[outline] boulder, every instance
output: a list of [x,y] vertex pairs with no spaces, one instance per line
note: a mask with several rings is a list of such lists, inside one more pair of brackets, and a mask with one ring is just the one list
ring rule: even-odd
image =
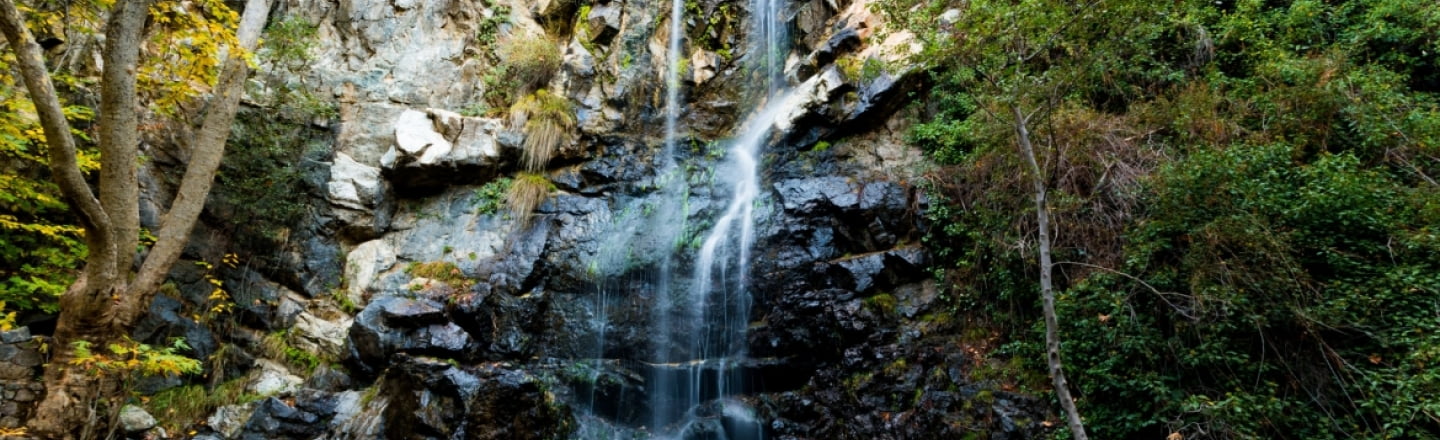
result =
[[136,433],[148,430],[155,427],[157,423],[155,418],[143,409],[134,405],[125,405],[121,410],[119,416],[119,421],[122,428],[127,433]]
[[390,268],[396,263],[396,256],[394,248],[385,240],[371,240],[357,246],[346,256],[345,277],[348,283],[346,294],[349,301],[358,306],[363,306],[373,284],[377,276]]
[[296,318],[295,323],[288,335],[288,343],[294,347],[312,353],[316,353],[334,359],[342,358],[345,353],[345,338],[349,329],[353,323],[353,319],[342,315],[333,320],[326,320],[307,312],[302,312]]
[[691,81],[697,85],[702,85],[714,78],[721,69],[722,58],[717,54],[713,52],[702,50],[698,50],[691,55],[690,62]]
[[22,326],[8,331],[0,332],[0,342],[7,344],[16,344],[29,341],[32,337],[28,327]]
[[384,296],[374,300],[356,316],[348,334],[350,351],[361,372],[376,373],[389,364],[389,359],[396,354],[428,355],[449,358],[465,358],[471,355],[469,348],[474,344],[469,334],[459,326],[446,320],[443,305],[426,300],[393,296]]
[[253,413],[258,402],[250,402],[242,404],[225,405],[219,408],[206,419],[206,424],[224,438],[236,438]]
[[329,180],[326,184],[326,195],[331,207],[331,214],[342,234],[360,239],[377,236],[388,226],[391,208],[389,204],[388,188],[380,179],[380,169],[360,162],[343,152],[338,152],[331,164]]
[[256,364],[256,369],[252,370],[251,374],[246,383],[246,390],[257,395],[266,396],[282,395],[291,393],[297,390],[305,380],[291,373],[282,365],[267,359],[257,359]]
[[339,400],[335,394],[310,390],[299,392],[290,404],[273,397],[260,401],[236,438],[243,440],[295,439],[305,439],[314,438],[324,432],[336,414]]
[[502,143],[497,139],[504,126],[499,119],[464,117],[452,112],[436,109],[426,109],[425,111],[407,110],[398,115],[393,123],[395,143],[380,159],[382,174],[399,190],[409,192],[434,192],[450,184],[463,183],[481,183],[487,181],[498,172],[504,160],[502,152],[514,157],[519,152],[502,149]]

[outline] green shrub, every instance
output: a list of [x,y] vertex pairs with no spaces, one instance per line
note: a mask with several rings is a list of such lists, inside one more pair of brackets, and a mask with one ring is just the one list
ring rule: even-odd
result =
[[505,177],[501,177],[491,181],[482,186],[475,191],[475,196],[477,200],[475,208],[475,213],[483,215],[492,215],[500,212],[505,205],[507,195],[514,180]]

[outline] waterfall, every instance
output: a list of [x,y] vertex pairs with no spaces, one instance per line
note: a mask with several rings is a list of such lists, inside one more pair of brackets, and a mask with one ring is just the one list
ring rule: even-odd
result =
[[[762,149],[770,139],[775,119],[787,108],[782,71],[786,51],[784,25],[780,17],[780,0],[752,0],[752,46],[748,60],[759,74],[764,105],[744,123],[737,137],[730,142],[724,163],[714,168],[715,193],[730,196],[691,260],[693,264],[688,285],[671,286],[671,269],[677,253],[687,249],[680,245],[660,263],[656,325],[655,367],[650,375],[652,415],[650,429],[659,435],[674,438],[718,438],[730,440],[760,439],[762,431],[750,406],[733,398],[750,390],[744,372],[752,298],[747,288],[751,248],[755,238],[755,205],[761,190],[759,171]],[[670,30],[669,53],[673,60],[667,63],[664,176],[675,180],[674,154],[680,105],[680,73],[683,37],[683,0],[673,0]],[[687,333],[686,337],[673,339],[666,336]],[[674,304],[672,297],[684,303]]]
[[[606,404],[593,387],[579,394],[587,410],[577,439],[649,437],[683,440],[760,440],[764,433],[755,409],[741,397],[758,391],[747,375],[747,334],[753,306],[748,277],[751,266],[751,248],[756,239],[756,205],[762,193],[760,168],[763,150],[772,139],[779,116],[794,109],[782,75],[786,46],[779,0],[752,0],[751,44],[744,59],[754,76],[755,88],[747,91],[761,101],[733,138],[714,145],[725,147],[723,162],[714,163],[711,154],[688,156],[676,151],[683,143],[680,114],[684,106],[681,75],[684,67],[685,0],[672,0],[664,96],[664,147],[653,163],[657,171],[651,183],[656,191],[622,203],[625,207],[610,220],[614,229],[603,238],[592,272],[597,275],[592,328],[598,329],[594,359],[589,365],[597,373],[606,366],[607,308],[626,288],[650,301],[649,356],[641,360],[648,417],[628,421],[602,421],[594,409]],[[701,208],[691,213],[692,196],[701,200]],[[649,269],[634,272],[635,264]]]

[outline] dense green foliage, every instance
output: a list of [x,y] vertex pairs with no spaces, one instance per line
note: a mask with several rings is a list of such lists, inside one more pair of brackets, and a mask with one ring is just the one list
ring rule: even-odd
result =
[[[36,112],[15,72],[13,51],[2,51],[0,55],[0,318],[15,318],[12,313],[38,310],[53,313],[57,305],[57,298],[73,280],[87,253],[81,229],[55,184],[50,181],[46,148]],[[22,8],[34,27],[55,25],[65,14],[73,18],[69,22],[78,32],[96,20],[96,5],[86,2],[78,2],[63,10]],[[65,95],[79,94],[93,85],[88,79],[78,77],[64,69],[58,69],[53,78],[57,88]],[[88,133],[78,130],[74,133],[82,146],[78,162],[83,173],[94,173],[98,168],[97,153],[90,147]],[[94,118],[93,110],[83,105],[69,105],[63,109],[73,126],[84,127]]]
[[[1440,8],[1423,0],[1172,2],[1101,1],[1081,4],[1044,0],[888,4],[892,17],[927,17],[908,24],[922,33],[930,93],[910,138],[941,165],[928,179],[942,202],[929,213],[936,227],[927,239],[942,263],[937,270],[958,313],[989,317],[983,324],[1008,330],[1009,344],[993,356],[1023,358],[1025,368],[1044,371],[1030,193],[1018,173],[1012,107],[1037,115],[1031,122],[1052,193],[1064,355],[1087,427],[1097,438],[1289,438],[1440,438],[1440,338],[1440,122]],[[964,11],[954,25],[929,20],[951,7]]]

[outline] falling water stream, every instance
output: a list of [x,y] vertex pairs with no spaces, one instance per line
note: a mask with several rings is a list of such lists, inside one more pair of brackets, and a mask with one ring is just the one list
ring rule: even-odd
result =
[[[761,194],[760,169],[763,148],[771,140],[777,117],[791,107],[782,72],[786,48],[779,0],[751,0],[753,44],[745,59],[757,77],[757,88],[748,91],[762,103],[743,124],[735,138],[722,143],[727,146],[723,162],[711,165],[706,158],[693,158],[689,167],[680,165],[676,150],[681,141],[680,116],[683,109],[681,71],[684,67],[684,0],[672,0],[665,86],[665,135],[662,155],[657,158],[656,192],[635,204],[651,211],[644,220],[617,217],[611,221],[624,225],[610,237],[611,246],[602,246],[602,260],[618,261],[623,253],[652,252],[655,270],[640,275],[653,290],[650,365],[645,376],[649,416],[641,430],[656,438],[692,440],[760,440],[763,431],[752,406],[738,397],[757,390],[744,372],[752,299],[747,278],[755,235],[756,203]],[[597,293],[599,340],[594,368],[599,371],[605,351],[605,308],[616,286],[628,283],[600,281]],[[708,192],[710,209],[692,214],[689,204],[693,191]],[[596,430],[581,438],[611,438],[610,431]],[[714,174],[697,180],[688,170]],[[593,389],[587,398],[592,409],[597,403]],[[709,230],[686,231],[709,224]]]
[[[752,301],[747,278],[754,235],[755,204],[760,192],[760,161],[762,148],[770,138],[774,121],[785,107],[783,76],[784,37],[779,0],[752,0],[752,41],[756,42],[749,59],[761,77],[764,105],[753,114],[730,143],[725,163],[715,168],[716,191],[730,197],[694,256],[691,276],[683,294],[676,295],[684,304],[659,304],[658,333],[674,334],[674,316],[681,317],[689,337],[672,340],[661,338],[656,351],[658,367],[651,373],[652,430],[667,438],[760,439],[762,430],[755,419],[753,409],[733,397],[750,390],[743,371]],[[671,59],[667,73],[665,154],[674,154],[681,103],[679,99],[683,13],[682,0],[673,0],[669,47]],[[663,261],[660,290],[669,293],[673,257]],[[665,158],[666,165],[674,164],[673,156]],[[679,350],[669,344],[685,344]],[[669,308],[679,305],[679,314]]]

